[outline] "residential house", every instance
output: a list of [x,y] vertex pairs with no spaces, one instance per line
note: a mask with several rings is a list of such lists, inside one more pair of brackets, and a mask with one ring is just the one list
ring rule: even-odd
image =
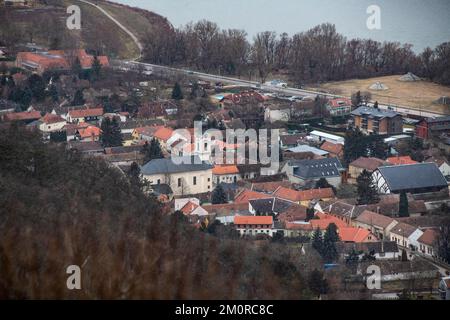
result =
[[397,156],[395,157],[390,157],[386,159],[387,165],[403,165],[415,164],[419,163],[415,161],[409,156]]
[[261,170],[261,164],[238,164],[237,167],[240,175],[240,179],[244,179],[246,180],[250,179],[254,179],[260,176]]
[[209,215],[208,211],[201,207],[199,199],[195,198],[186,198],[182,199],[175,199],[175,211],[179,211],[188,216],[188,215],[207,216]]
[[376,108],[365,106],[361,106],[352,112],[354,126],[358,128],[363,132],[368,134],[391,135],[399,134],[403,133],[403,121],[402,117],[399,113],[389,110],[383,110]]
[[331,116],[345,116],[350,114],[351,112],[352,107],[352,103],[350,99],[344,98],[336,98],[328,101],[326,105],[326,107]]
[[280,138],[280,145],[282,149],[286,149],[293,148],[299,145],[300,143],[305,141],[305,134],[291,134],[289,135],[281,135]]
[[435,163],[420,163],[418,164],[380,167],[373,172],[372,177],[373,181],[377,188],[380,194],[388,194],[393,193],[398,194],[403,192],[415,194],[422,193],[430,193],[434,192],[445,191],[448,193],[448,183]]
[[303,160],[298,161],[292,160],[288,161],[282,169],[282,172],[286,173],[290,182],[305,185],[306,182],[311,181],[315,182],[323,178],[327,180],[333,187],[339,187],[341,183],[341,173],[345,170],[340,162],[338,158],[324,158],[326,159]]
[[64,130],[63,129],[66,124],[66,120],[64,119],[60,116],[55,114],[49,113],[48,112],[45,116],[40,119],[41,124],[39,126],[40,131],[47,133]]
[[432,118],[428,118],[421,121],[416,125],[416,136],[423,139],[429,139],[435,136],[438,136],[442,134],[450,133],[450,116],[441,116],[443,117]]
[[241,178],[241,176],[238,167],[235,165],[215,165],[212,172],[213,172],[213,181],[214,185],[217,185],[221,183],[237,183]]
[[397,242],[398,245],[404,248],[416,249],[419,247],[418,240],[423,234],[423,233],[420,229],[413,226],[405,223],[399,222],[391,229],[390,234],[390,240]]
[[234,200],[235,203],[246,203],[248,204],[250,200],[259,199],[263,199],[272,198],[272,196],[270,195],[254,191],[247,189],[245,189],[237,195]]
[[273,195],[279,198],[291,201],[303,205],[301,206],[309,207],[312,201],[325,201],[330,200],[335,197],[334,192],[332,188],[312,189],[299,191],[283,187],[279,187],[274,191]]
[[177,163],[174,162],[174,158],[170,159],[154,159],[141,167],[141,173],[144,179],[146,179],[152,184],[168,184],[173,191],[175,196],[184,195],[191,195],[207,193],[212,191],[212,171],[213,167],[209,164],[201,161],[198,157],[179,157],[175,159]]
[[97,141],[86,141],[88,142],[80,141],[69,141],[67,147],[69,149],[89,156],[92,155],[100,155],[104,153],[104,149],[102,145]]
[[99,141],[101,133],[101,129],[95,126],[90,125],[90,126],[77,129],[76,133],[75,134],[75,139],[81,141]]
[[259,182],[251,183],[250,189],[254,191],[264,193],[271,194],[275,192],[279,187],[291,188],[292,184],[288,181],[281,181],[261,182]]
[[360,157],[354,161],[349,164],[349,168],[347,178],[347,182],[351,184],[357,184],[357,179],[362,173],[365,170],[370,173],[373,173],[378,167],[386,165],[386,163],[384,160],[372,157],[368,158],[364,157]]
[[274,197],[274,198],[257,199],[249,200],[249,210],[251,214],[258,215],[277,215],[286,211],[294,204],[293,202]]
[[389,239],[390,232],[392,228],[397,225],[398,222],[392,218],[373,212],[365,210],[351,223],[356,227],[363,228],[370,231],[373,234],[379,239],[384,241],[385,239]]
[[437,245],[437,241],[439,233],[437,230],[431,228],[423,230],[423,234],[419,237],[417,241],[418,245],[418,252],[430,257],[436,257],[438,254]]
[[28,124],[34,121],[38,120],[42,117],[40,111],[36,111],[32,110],[34,111],[15,112],[11,113],[7,113],[3,115],[2,120],[6,122],[20,122],[26,124]]
[[374,242],[378,241],[377,237],[368,230],[363,228],[353,227],[341,227],[338,229],[338,233],[340,240],[341,241],[347,243],[359,243]]
[[86,109],[70,110],[68,113],[66,118],[67,122],[75,124],[85,122],[96,122],[100,120],[103,115],[103,108],[88,108],[90,109]]
[[[68,70],[71,68],[72,60],[77,58],[83,69],[91,69],[94,61],[94,56],[87,54],[84,49],[79,49],[77,50],[69,50],[65,51],[61,50],[52,50],[44,52],[18,52],[16,59],[16,65],[17,67],[41,74],[48,70]],[[102,66],[109,66],[109,61],[107,56],[98,56],[97,58]]]
[[264,234],[272,237],[273,220],[273,216],[234,216],[234,226],[241,236],[256,236],[260,234]]
[[343,159],[344,153],[344,146],[341,144],[337,143],[333,143],[326,141],[321,145],[320,149],[324,151],[328,152],[330,157],[335,157],[341,159]]
[[307,218],[307,207],[293,203],[288,209],[283,212],[278,214],[277,217],[277,221],[279,221],[283,223],[292,222],[305,222]]

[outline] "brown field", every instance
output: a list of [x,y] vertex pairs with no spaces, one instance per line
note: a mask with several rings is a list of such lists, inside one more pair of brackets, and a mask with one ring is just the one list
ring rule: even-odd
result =
[[[450,114],[450,107],[433,103],[442,96],[450,97],[450,87],[439,85],[428,81],[404,82],[397,80],[401,75],[390,76],[366,79],[358,80],[360,79],[326,83],[315,89],[325,90],[331,93],[347,96],[349,96],[358,91],[366,91],[372,93],[372,99],[384,104],[391,104],[432,111],[446,113]],[[369,87],[376,82],[381,82],[390,89],[382,91],[369,90]]]

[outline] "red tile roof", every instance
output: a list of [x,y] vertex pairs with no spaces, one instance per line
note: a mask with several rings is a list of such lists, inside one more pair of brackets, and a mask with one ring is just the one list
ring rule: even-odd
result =
[[333,191],[331,188],[315,189],[300,191],[298,191],[282,187],[280,187],[272,194],[275,196],[287,200],[295,202],[326,199],[332,198],[335,196]]
[[79,133],[82,139],[90,138],[92,137],[96,137],[100,136],[101,131],[100,128],[93,126],[88,126],[90,127],[78,129],[78,133]]
[[103,108],[90,108],[90,109],[70,110],[69,113],[68,113],[71,118],[76,118],[95,117],[102,116],[104,112],[103,113]]
[[4,116],[4,121],[21,121],[32,120],[36,120],[41,118],[41,115],[39,111],[33,111],[27,112],[28,111],[25,112],[9,113]]
[[239,171],[236,165],[216,165],[213,169],[213,171],[212,171],[214,175],[223,175],[234,174],[238,174],[239,172]]
[[371,158],[361,157],[350,163],[350,166],[368,170],[369,171],[374,171],[379,167],[385,165],[386,162],[384,160],[372,157]]
[[333,216],[327,214],[321,213],[317,213],[316,216],[320,219],[314,219],[310,221],[310,223],[313,229],[317,229],[318,228],[321,230],[326,230],[329,225],[333,223],[334,224],[339,228],[342,228],[349,227],[349,225],[343,221]]
[[270,195],[268,195],[246,189],[236,196],[234,202],[237,203],[246,203],[248,204],[250,200],[259,199],[261,199],[274,198]]
[[417,241],[426,245],[433,246],[435,245],[438,237],[438,233],[436,230],[432,229],[426,229],[422,235]]
[[387,158],[387,162],[390,164],[395,165],[406,165],[411,164],[415,164],[419,163],[413,160],[412,160],[410,156],[404,156],[400,157],[393,157]]
[[188,215],[192,213],[193,211],[199,207],[200,206],[196,204],[191,201],[188,201],[180,210],[183,214]]
[[344,98],[337,98],[329,101],[329,105],[334,108],[336,108],[344,106],[351,106],[352,104],[350,99]]
[[362,228],[346,227],[340,227],[338,230],[339,238],[340,236],[341,241],[346,242],[351,242],[358,243],[367,242],[368,238],[371,234],[371,232],[367,230]]
[[273,223],[273,217],[271,216],[235,216],[234,219],[234,224],[237,225],[272,225]]
[[327,141],[325,142],[324,142],[320,148],[321,149],[335,155],[340,156],[344,153],[343,152],[344,146],[341,144],[335,144]]
[[65,121],[61,116],[49,113],[48,112],[45,116],[40,119],[43,123],[47,124],[51,124],[61,122],[65,122]]
[[172,137],[174,131],[171,128],[161,127],[154,133],[154,137],[158,139],[166,142],[168,140]]

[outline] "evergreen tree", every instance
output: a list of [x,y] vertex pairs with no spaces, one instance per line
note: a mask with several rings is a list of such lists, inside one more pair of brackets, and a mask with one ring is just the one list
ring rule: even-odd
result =
[[51,132],[50,135],[50,141],[53,142],[66,142],[67,140],[67,136],[66,131],[57,131],[55,132]]
[[214,190],[212,194],[212,198],[211,200],[212,204],[224,204],[228,202],[227,195],[225,191],[221,185],[219,184]]
[[377,203],[379,200],[379,196],[376,187],[373,182],[372,178],[372,174],[366,170],[364,170],[357,179],[358,204],[362,205],[373,204]]
[[146,142],[142,150],[142,153],[144,153],[144,163],[148,163],[150,161],[154,159],[159,159],[164,158],[164,156],[160,145],[158,141],[154,138],[149,142],[151,143]]
[[103,147],[113,147],[122,146],[123,142],[123,138],[121,132],[121,130],[117,121],[115,118],[111,121],[108,117],[104,119],[103,120],[101,126],[101,131],[100,140],[102,144]]
[[178,100],[182,100],[184,98],[182,90],[180,84],[177,82],[176,82],[173,88],[172,93],[172,99]]
[[95,80],[99,79],[100,77],[102,66],[99,60],[98,59],[97,55],[95,55],[94,58],[92,65],[92,70],[94,77],[95,75]]
[[337,258],[338,254],[336,246],[336,242],[340,241],[337,231],[337,227],[334,223],[330,223],[332,224],[329,224],[326,230],[325,234],[323,238],[322,255],[323,259],[328,263],[334,262]]
[[312,236],[312,246],[318,253],[322,255],[323,243],[322,233],[320,229],[318,227],[314,232]]
[[43,78],[37,74],[33,74],[28,78],[27,83],[27,84],[31,91],[33,96],[37,101],[41,101],[45,98],[46,94],[45,90],[46,88],[46,84]]
[[78,89],[75,93],[74,98],[71,105],[78,106],[84,105],[85,102],[82,89]]
[[133,162],[130,167],[130,170],[128,174],[129,180],[131,185],[139,190],[141,190],[142,186],[141,173],[139,165],[135,162]]
[[310,290],[313,294],[319,298],[320,298],[321,295],[326,294],[329,290],[329,286],[328,282],[324,277],[323,273],[316,269],[310,273],[308,281],[308,285]]
[[[450,264],[450,218],[446,218],[441,225],[438,237],[437,238],[438,255],[445,261]],[[443,212],[448,215],[450,211],[447,206],[442,212]]]
[[407,196],[406,192],[402,191],[400,195],[399,210],[399,217],[408,217],[410,216],[409,211],[409,205]]
[[356,93],[352,95],[352,104],[354,108],[357,108],[362,102],[361,92],[359,91],[356,92]]
[[317,189],[322,189],[329,188],[333,189],[334,192],[336,192],[336,191],[335,187],[328,182],[329,181],[324,178],[321,178],[316,182],[315,187]]
[[353,248],[349,255],[346,258],[346,264],[351,270],[355,271],[359,261],[359,253]]
[[351,129],[346,132],[344,148],[344,161],[347,166],[352,162],[362,156],[366,155],[367,150],[364,141],[364,136],[362,132],[357,128],[355,129]]

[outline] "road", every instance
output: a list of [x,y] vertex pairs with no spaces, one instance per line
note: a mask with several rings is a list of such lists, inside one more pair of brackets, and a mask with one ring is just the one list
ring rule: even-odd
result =
[[[331,98],[348,98],[348,97],[321,92],[292,88],[291,87],[283,88],[265,85],[258,82],[209,74],[182,69],[172,68],[170,67],[138,62],[142,58],[143,46],[138,37],[135,35],[101,7],[87,0],[77,0],[93,6],[99,10],[130,36],[139,48],[140,54],[137,58],[131,61],[115,61],[122,68],[132,70],[132,65],[137,69],[143,68],[156,73],[156,72],[167,74],[182,75],[196,78],[204,81],[219,82],[240,86],[248,86],[256,89],[288,96],[321,96]],[[426,111],[406,106],[394,105],[385,105],[379,104],[380,109],[395,111],[405,116],[410,116],[429,117],[433,118],[447,115],[440,113]]]

